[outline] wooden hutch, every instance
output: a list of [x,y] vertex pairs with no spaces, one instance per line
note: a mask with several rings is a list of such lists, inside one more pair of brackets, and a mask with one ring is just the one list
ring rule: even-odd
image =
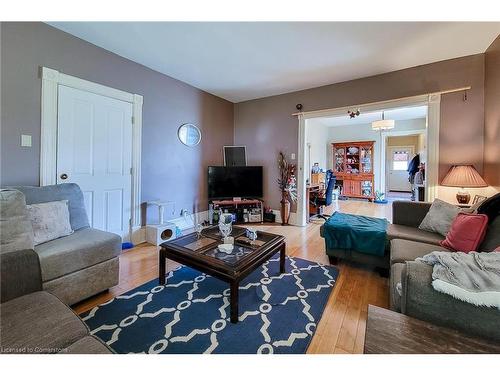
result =
[[362,141],[358,142],[354,142],[332,143],[333,153],[333,170],[337,180],[337,185],[341,187],[341,195],[346,197],[361,198],[365,198],[371,201],[375,199],[374,182],[373,160],[374,152],[374,141]]

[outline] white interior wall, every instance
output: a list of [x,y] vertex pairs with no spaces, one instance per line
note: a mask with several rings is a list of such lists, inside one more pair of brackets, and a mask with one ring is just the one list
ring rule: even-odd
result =
[[317,122],[307,127],[306,132],[306,143],[310,145],[311,161],[308,160],[308,156],[306,153],[306,166],[311,166],[316,162],[318,162],[320,167],[325,170],[330,169],[330,164],[328,164],[328,144],[329,128],[325,125]]
[[416,152],[420,155],[420,159],[421,163],[427,163],[427,159],[426,140],[426,135],[424,134],[419,134],[418,137],[418,145],[417,150]]

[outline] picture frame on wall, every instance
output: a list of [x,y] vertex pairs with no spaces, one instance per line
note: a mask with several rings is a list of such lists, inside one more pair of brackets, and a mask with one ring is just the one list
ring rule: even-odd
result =
[[486,196],[476,195],[475,195],[472,202],[472,205],[474,205],[478,203],[482,202],[488,198]]
[[223,154],[224,166],[247,166],[246,146],[223,146]]

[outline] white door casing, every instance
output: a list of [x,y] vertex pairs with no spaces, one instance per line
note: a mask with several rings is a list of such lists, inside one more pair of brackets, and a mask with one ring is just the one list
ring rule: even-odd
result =
[[65,74],[53,69],[42,67],[41,72],[42,85],[41,106],[41,139],[40,162],[40,186],[57,184],[57,126],[59,85],[74,88],[126,102],[132,104],[132,159],[131,213],[131,221],[129,230],[134,236],[134,242],[144,242],[144,234],[141,228],[141,212],[140,203],[141,191],[140,187],[141,175],[142,114],[143,96],[129,93]]
[[[407,168],[409,163],[415,155],[414,148],[413,146],[387,146],[386,167],[388,172],[387,191],[400,191],[411,192],[411,186],[409,182]],[[407,158],[404,163],[400,161],[401,168],[398,167],[398,162],[394,163],[395,155],[399,153],[403,155]]]
[[57,183],[73,182],[78,184],[82,190],[91,227],[115,233],[124,237],[128,235],[131,216],[131,200],[132,126],[133,104],[119,100],[81,90],[60,85],[58,89],[57,165]]
[[[369,103],[329,109],[305,112],[301,112],[293,114],[298,120],[298,150],[297,173],[297,212],[295,225],[304,226],[307,224],[306,215],[306,204],[305,200],[306,186],[305,182],[308,177],[308,172],[305,167],[306,151],[306,131],[308,119],[323,117],[329,117],[345,115],[347,111],[353,108],[360,108],[362,112],[367,112],[379,110],[384,110],[402,107],[417,106],[428,105],[426,146],[427,154],[425,201],[432,202],[437,196],[438,181],[439,147],[440,107],[440,99],[442,94],[470,89],[470,86],[440,92],[378,102]],[[385,176],[385,163],[381,163],[382,169],[381,176]],[[382,143],[382,155],[385,155],[385,144]],[[385,178],[384,183],[380,190],[385,191]]]

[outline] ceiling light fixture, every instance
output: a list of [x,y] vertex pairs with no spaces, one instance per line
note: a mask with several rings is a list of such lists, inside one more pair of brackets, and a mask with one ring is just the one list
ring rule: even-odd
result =
[[384,111],[382,111],[382,118],[383,119],[372,122],[372,130],[386,130],[393,129],[395,126],[395,121],[393,120],[386,120],[384,116]]

